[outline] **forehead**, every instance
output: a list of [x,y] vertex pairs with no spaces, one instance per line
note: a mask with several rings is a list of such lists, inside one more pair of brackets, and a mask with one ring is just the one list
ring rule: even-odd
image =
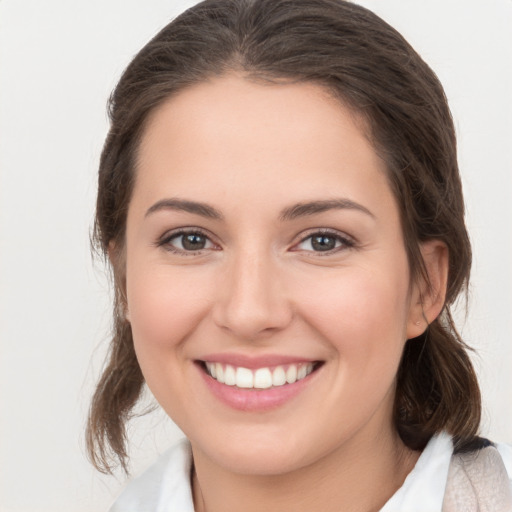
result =
[[[319,125],[327,127],[334,126],[341,127],[340,119],[349,119],[356,131],[365,136],[370,131],[364,118],[336,97],[330,89],[314,82],[278,83],[252,79],[232,73],[201,82],[185,88],[169,98],[152,113],[147,121],[143,136],[142,151],[157,130],[167,130],[168,137],[181,135],[183,128],[192,128],[196,137],[206,133],[210,139],[216,132],[221,136],[220,128],[248,126],[253,130],[253,137],[260,134],[259,127],[269,134],[273,130],[281,133],[282,124],[288,123],[286,129],[288,134],[293,128],[295,136],[304,135],[312,136],[307,131]],[[318,134],[325,137],[326,130]],[[279,138],[278,142],[282,143],[283,139]]]
[[388,188],[384,163],[370,144],[363,120],[323,87],[314,83],[282,84],[256,83],[235,75],[228,75],[189,87],[168,100],[153,113],[146,126],[139,150],[135,192],[147,195],[146,202],[167,190],[167,195],[193,194],[207,200],[225,200],[229,192],[270,201],[274,195],[306,200],[311,198],[297,196],[310,194],[315,200],[346,192],[356,196],[370,192],[377,196],[383,192],[375,187]]

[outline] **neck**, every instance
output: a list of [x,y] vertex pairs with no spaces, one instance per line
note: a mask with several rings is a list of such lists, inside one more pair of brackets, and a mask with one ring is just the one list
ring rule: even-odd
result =
[[387,436],[377,431],[371,440],[366,436],[354,439],[312,464],[284,474],[270,475],[252,475],[235,473],[217,464],[193,446],[195,470],[193,476],[194,503],[196,512],[223,512],[227,510],[241,510],[241,503],[245,512],[283,512],[288,511],[299,512],[315,510],[326,512],[377,512],[400,487],[419,457],[419,453],[408,449],[391,428]]

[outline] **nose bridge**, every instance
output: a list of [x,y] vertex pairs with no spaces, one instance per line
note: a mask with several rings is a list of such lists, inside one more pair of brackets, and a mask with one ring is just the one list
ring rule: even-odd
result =
[[253,246],[249,246],[232,255],[220,286],[220,300],[216,303],[215,319],[218,325],[230,331],[238,337],[245,339],[254,339],[263,333],[267,333],[284,328],[289,322],[292,315],[291,306],[284,293],[277,263],[268,250]]

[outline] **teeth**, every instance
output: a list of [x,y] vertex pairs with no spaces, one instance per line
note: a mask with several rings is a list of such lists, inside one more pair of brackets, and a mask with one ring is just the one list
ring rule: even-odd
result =
[[206,363],[207,368],[210,375],[215,378],[216,376],[216,364],[214,363]]
[[272,387],[273,381],[271,372],[269,368],[261,368],[256,371],[254,377],[254,387],[260,389],[264,389]]
[[252,371],[248,369],[242,367],[238,367],[236,371],[236,386],[242,388],[252,388],[254,380]]
[[275,386],[281,386],[285,384],[286,382],[286,374],[283,367],[282,366],[278,366],[278,367],[274,369],[274,371],[272,375],[272,385]]
[[226,382],[224,380],[224,371],[223,367],[220,363],[216,363],[215,366],[216,370],[216,377],[215,377],[218,382],[222,383]]
[[252,388],[261,389],[267,389],[271,387],[277,387],[293,383],[304,378],[312,372],[314,368],[314,363],[289,364],[286,370],[284,366],[278,366],[272,369],[267,367],[261,368],[254,371],[243,367],[236,367],[219,363],[206,362],[207,373],[219,382],[231,386],[248,389]]
[[224,383],[227,385],[233,386],[237,384],[237,379],[235,374],[235,370],[231,365],[227,365],[224,372]]
[[291,384],[297,381],[297,366],[295,365],[291,365],[287,368],[289,369],[286,372],[286,379],[287,383]]

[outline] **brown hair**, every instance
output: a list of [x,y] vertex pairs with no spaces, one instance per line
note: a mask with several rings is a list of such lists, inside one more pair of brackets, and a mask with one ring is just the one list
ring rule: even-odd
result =
[[[413,449],[422,449],[433,434],[445,429],[454,437],[456,449],[463,450],[475,445],[481,411],[479,386],[466,347],[456,331],[449,309],[459,294],[467,288],[471,262],[471,251],[464,221],[464,207],[457,162],[454,128],[444,92],[436,76],[399,33],[370,11],[344,0],[207,0],[188,10],[169,24],[138,53],[124,73],[110,99],[111,127],[101,155],[94,241],[105,256],[111,246],[123,248],[127,212],[134,181],[138,145],[148,117],[164,100],[190,85],[233,70],[253,79],[272,81],[314,82],[327,88],[366,120],[371,132],[372,143],[387,164],[388,178],[400,209],[404,237],[413,279],[426,278],[419,245],[422,241],[437,239],[445,243],[449,252],[449,270],[446,303],[442,313],[420,337],[407,341],[398,373],[394,415],[396,428],[406,445]],[[130,327],[124,318],[124,266],[119,262],[114,266],[115,286],[114,324],[109,356],[92,401],[87,430],[87,446],[92,461],[98,469],[108,473],[117,461],[127,470],[126,424],[140,396],[144,380],[135,355]]]

